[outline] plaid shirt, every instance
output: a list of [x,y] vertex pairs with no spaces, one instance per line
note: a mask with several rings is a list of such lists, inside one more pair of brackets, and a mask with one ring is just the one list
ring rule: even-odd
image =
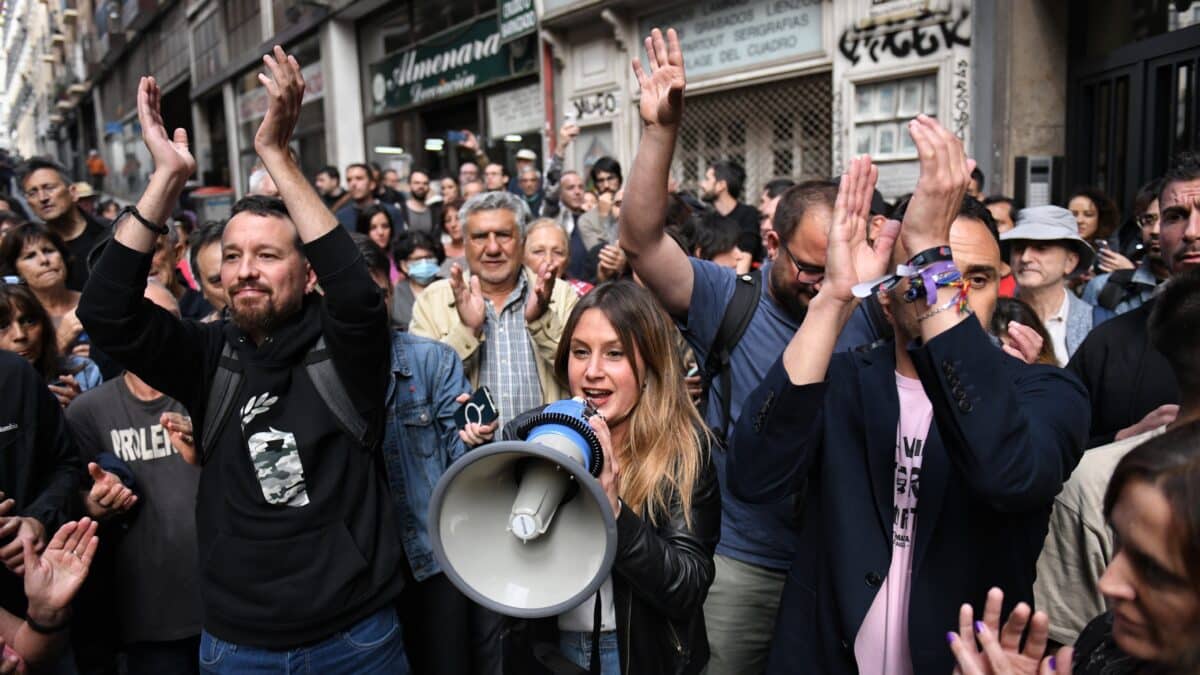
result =
[[529,290],[526,276],[521,274],[517,285],[507,299],[498,316],[490,300],[485,301],[486,314],[480,358],[479,383],[488,387],[498,408],[501,425],[520,414],[543,404],[543,395],[537,367],[534,346],[527,330],[524,314],[526,294]]

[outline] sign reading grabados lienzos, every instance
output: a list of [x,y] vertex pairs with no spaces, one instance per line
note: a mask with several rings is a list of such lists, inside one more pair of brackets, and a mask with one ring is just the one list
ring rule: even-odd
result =
[[531,34],[537,30],[537,18],[534,0],[498,0],[498,17],[500,38],[503,43]]
[[372,112],[378,114],[453,96],[473,90],[490,83],[534,71],[537,63],[531,50],[521,48],[521,44],[501,44],[496,14],[490,14],[475,21],[424,41],[411,48],[393,54],[370,66],[372,93]]

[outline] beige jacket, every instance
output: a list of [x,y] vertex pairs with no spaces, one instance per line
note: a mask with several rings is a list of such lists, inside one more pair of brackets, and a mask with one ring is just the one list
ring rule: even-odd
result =
[[[464,363],[464,370],[473,387],[479,386],[479,348],[485,336],[476,337],[462,324],[455,306],[453,293],[448,278],[434,282],[419,295],[413,307],[410,328],[412,334],[440,341],[453,348]],[[526,327],[534,350],[544,402],[551,403],[569,395],[556,379],[554,372],[554,357],[568,318],[579,297],[567,282],[558,279],[552,292],[550,304],[543,316]],[[526,268],[522,268],[531,290],[536,281],[534,273]]]

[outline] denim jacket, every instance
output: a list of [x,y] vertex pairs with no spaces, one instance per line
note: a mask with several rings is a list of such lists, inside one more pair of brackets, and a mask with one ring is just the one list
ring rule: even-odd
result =
[[389,382],[387,398],[388,408],[383,456],[401,542],[416,580],[421,581],[442,572],[433,555],[426,520],[430,498],[437,482],[447,467],[464,453],[466,448],[458,436],[454,415],[459,406],[455,400],[458,395],[471,392],[460,360],[454,350],[444,344],[399,331],[393,331],[391,364],[393,375]]

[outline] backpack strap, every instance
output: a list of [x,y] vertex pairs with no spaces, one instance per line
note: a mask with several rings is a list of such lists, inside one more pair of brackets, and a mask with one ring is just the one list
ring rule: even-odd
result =
[[731,383],[730,360],[732,351],[744,334],[758,306],[759,297],[761,293],[761,274],[756,271],[737,277],[732,298],[726,308],[713,343],[710,348],[705,362],[706,396],[711,394],[713,390],[711,386],[713,379],[719,378],[723,395],[721,400],[722,412],[719,434],[720,441],[724,442],[731,419]]
[[322,335],[305,357],[305,368],[312,383],[329,410],[345,431],[364,447],[370,448],[373,442],[370,426],[355,407],[337,372]]
[[225,340],[211,386],[209,390],[202,432],[199,437],[201,448],[201,464],[205,464],[226,422],[240,388],[242,377],[242,366],[233,347]]
[[1124,300],[1131,289],[1132,279],[1136,270],[1128,269],[1122,269],[1110,273],[1106,282],[1098,296],[1097,305],[1113,312],[1119,303]]

